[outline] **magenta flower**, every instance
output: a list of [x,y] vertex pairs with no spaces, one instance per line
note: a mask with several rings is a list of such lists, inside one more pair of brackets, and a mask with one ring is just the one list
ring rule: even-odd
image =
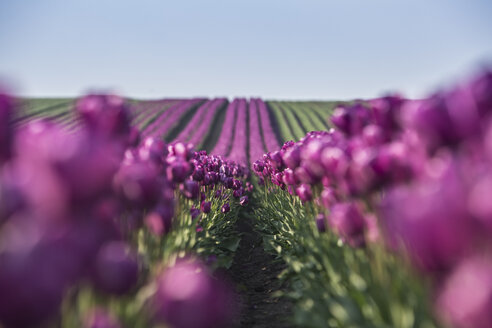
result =
[[218,281],[212,278],[208,273],[206,267],[197,262],[189,260],[181,260],[172,267],[165,270],[157,279],[157,290],[152,300],[152,304],[155,320],[164,322],[175,328],[212,328],[225,327],[231,320],[234,309],[228,290]]
[[366,222],[361,211],[357,205],[353,203],[336,203],[331,209],[328,219],[330,225],[336,233],[338,233],[340,237],[351,245],[355,247],[363,246],[365,243],[365,236]]
[[440,315],[446,320],[451,322],[454,326],[462,328],[487,328],[492,327],[492,319],[491,315],[492,307],[492,264],[487,259],[479,257],[471,257],[460,263],[447,279],[442,287],[438,297],[436,307]]
[[198,198],[199,194],[200,194],[199,187],[198,183],[196,181],[192,180],[186,180],[180,185],[180,189],[182,193],[186,198],[190,199],[194,199]]
[[230,208],[229,203],[226,203],[222,206],[221,211],[222,213],[226,213],[230,211]]
[[296,193],[303,202],[304,202],[312,200],[312,193],[310,185],[306,184],[302,184],[296,188]]
[[241,206],[245,206],[249,203],[249,199],[248,196],[244,195],[246,196],[242,196],[240,199],[240,202],[239,202]]
[[205,213],[209,213],[211,210],[211,203],[210,201],[206,202],[208,201],[202,201],[200,207],[202,212]]

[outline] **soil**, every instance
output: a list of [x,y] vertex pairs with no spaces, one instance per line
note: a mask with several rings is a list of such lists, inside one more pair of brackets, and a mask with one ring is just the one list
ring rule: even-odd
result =
[[241,216],[238,221],[236,226],[242,237],[231,268],[227,271],[227,275],[236,288],[236,293],[240,311],[235,323],[231,328],[247,327],[261,328],[265,327],[274,328],[278,327],[285,328],[292,327],[288,320],[292,317],[293,302],[285,297],[278,298],[271,295],[280,290],[285,291],[286,287],[277,277],[285,267],[285,263],[264,251],[262,237],[254,228],[252,220],[249,216]]

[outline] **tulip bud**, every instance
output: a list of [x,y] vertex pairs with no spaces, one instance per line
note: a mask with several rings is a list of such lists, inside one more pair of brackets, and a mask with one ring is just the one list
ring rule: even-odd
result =
[[248,196],[242,196],[240,199],[240,205],[242,206],[246,206],[248,204],[249,200]]
[[307,184],[302,184],[296,188],[296,193],[303,202],[309,201],[312,200],[312,194],[311,187]]
[[221,211],[222,213],[226,213],[230,211],[230,208],[229,203],[226,203],[222,206]]
[[205,213],[209,213],[211,210],[211,203],[210,201],[206,202],[207,201],[202,201],[200,207],[202,212]]

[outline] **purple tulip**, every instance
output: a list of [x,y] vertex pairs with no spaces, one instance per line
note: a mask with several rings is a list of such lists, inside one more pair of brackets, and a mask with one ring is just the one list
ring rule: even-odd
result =
[[332,147],[327,147],[322,150],[321,157],[321,161],[325,169],[331,176],[338,177],[342,176],[345,172],[348,165],[348,161],[346,156],[342,150],[338,148]]
[[221,208],[221,212],[224,213],[226,213],[230,211],[230,208],[229,203],[225,203]]
[[101,308],[93,308],[85,315],[83,328],[120,328],[121,326],[116,318],[110,313],[106,310]]
[[173,145],[169,145],[168,149],[171,156],[174,156],[179,157],[186,161],[192,158],[192,146],[193,145],[180,142],[178,142]]
[[296,188],[296,193],[303,202],[306,202],[312,200],[312,193],[310,185],[306,184],[302,184]]
[[228,189],[232,189],[234,186],[234,179],[231,177],[225,177],[223,182],[225,187]]
[[199,187],[198,183],[196,181],[192,180],[187,180],[179,186],[182,193],[186,198],[190,199],[194,199],[198,198],[199,194],[200,194]]
[[264,164],[262,160],[257,160],[257,161],[253,163],[253,169],[256,173],[260,173],[262,172],[264,168]]
[[439,294],[437,301],[437,309],[440,315],[456,327],[467,328],[485,328],[492,327],[492,318],[490,314],[492,310],[492,264],[488,259],[480,257],[471,257],[460,263],[445,282]]
[[334,231],[338,233],[340,237],[351,245],[355,247],[363,246],[365,242],[364,237],[366,226],[366,222],[358,206],[353,203],[336,203],[331,209],[328,219],[329,222]]
[[195,219],[200,215],[200,209],[196,208],[193,206],[190,210],[190,214],[192,219],[194,220]]
[[114,178],[114,182],[113,184],[116,192],[126,201],[134,206],[146,208],[153,207],[157,202],[161,194],[161,190],[162,186],[159,182],[158,173],[153,167],[145,163],[136,163],[134,164],[122,166]]
[[158,167],[162,167],[164,163],[163,162],[166,157],[168,153],[166,146],[163,141],[151,137],[147,137],[144,142],[142,146],[138,148],[139,159],[145,162],[149,162],[153,163]]
[[192,176],[195,181],[202,181],[204,178],[205,172],[203,167],[201,166],[196,166]]
[[148,229],[154,234],[160,236],[169,232],[172,226],[172,222],[174,214],[174,208],[172,204],[160,204],[145,216],[144,222]]
[[202,212],[207,214],[208,213],[211,211],[211,203],[210,201],[206,202],[208,201],[202,201],[200,207]]
[[324,214],[322,213],[321,213],[317,215],[316,220],[316,225],[319,232],[325,232],[326,230],[326,218]]
[[287,167],[293,170],[294,169],[298,167],[301,161],[301,151],[300,147],[296,146],[292,146],[294,147],[289,148],[283,155],[282,157],[283,161]]
[[321,201],[321,204],[327,209],[331,208],[336,202],[337,200],[334,192],[333,189],[325,187],[322,192],[320,197]]
[[177,157],[169,157],[168,160],[168,166],[166,170],[167,176],[168,179],[176,183],[180,183],[186,180],[186,178],[190,175],[192,168],[188,162],[184,160]]
[[446,272],[465,255],[469,252],[473,240],[478,236],[475,231],[474,223],[470,218],[467,209],[466,187],[461,178],[457,163],[453,161],[439,159],[430,175],[424,176],[412,185],[395,188],[388,192],[382,205],[382,223],[385,227],[389,243],[394,247],[402,242],[414,263],[422,270],[430,272]]
[[233,193],[233,197],[238,198],[239,198],[243,195],[244,191],[244,190],[245,189],[241,188],[237,190],[234,190]]
[[114,95],[105,95],[95,94],[93,95],[88,95],[79,99],[76,104],[75,108],[85,127],[94,133],[104,136],[115,137],[123,136],[127,137],[130,131],[128,109],[124,103],[124,99]]
[[16,217],[15,220],[9,220],[2,228],[0,259],[0,323],[6,327],[35,327],[46,323],[57,315],[62,299],[63,294],[71,279],[80,274],[81,264],[77,254],[68,242],[64,229],[40,225],[36,218],[26,217]]
[[246,196],[242,196],[240,199],[240,202],[239,202],[241,206],[245,206],[249,203],[249,199],[248,196],[244,195]]
[[92,280],[97,289],[107,293],[120,295],[128,292],[136,285],[138,278],[138,266],[135,255],[130,251],[128,246],[122,242],[111,242],[104,245],[98,253],[94,263]]
[[164,322],[175,328],[210,328],[223,327],[230,323],[234,310],[232,300],[228,291],[223,285],[209,275],[206,268],[200,263],[188,260],[181,260],[172,267],[169,268],[157,278],[157,290],[152,300],[152,304],[155,320]]

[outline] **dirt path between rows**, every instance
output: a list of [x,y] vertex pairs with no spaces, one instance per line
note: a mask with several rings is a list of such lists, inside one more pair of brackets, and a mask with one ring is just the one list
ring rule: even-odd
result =
[[287,320],[291,317],[293,305],[291,301],[285,298],[273,298],[272,294],[285,288],[277,278],[278,274],[285,268],[285,264],[281,260],[276,260],[274,256],[265,252],[263,247],[261,235],[253,228],[252,219],[248,216],[243,216],[238,219],[237,230],[243,235],[236,253],[233,264],[227,272],[227,274],[236,287],[237,299],[240,309],[239,315],[233,327],[236,328],[243,327],[268,328],[284,328],[293,327]]

